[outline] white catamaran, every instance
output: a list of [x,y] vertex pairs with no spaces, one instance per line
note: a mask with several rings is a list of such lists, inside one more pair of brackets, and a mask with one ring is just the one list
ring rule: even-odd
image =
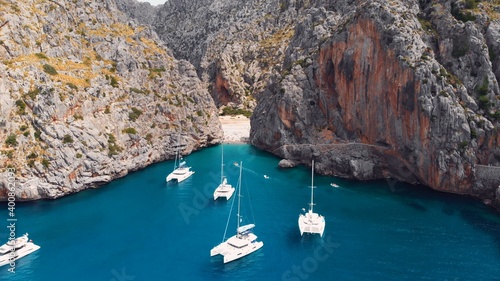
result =
[[166,182],[168,182],[172,180],[175,180],[179,183],[190,177],[195,172],[190,170],[192,168],[187,166],[186,167],[186,163],[183,159],[181,154],[180,156],[179,148],[179,145],[177,145],[177,147],[174,164],[174,169],[166,178]]
[[214,196],[214,200],[216,200],[220,197],[223,197],[227,199],[225,200],[229,200],[233,194],[235,190],[235,188],[231,186],[231,185],[227,183],[227,179],[223,174],[223,168],[224,164],[223,157],[223,148],[222,146],[221,166],[221,182],[219,186],[215,189],[213,196]]
[[10,240],[6,243],[0,247],[0,266],[6,265],[31,253],[34,252],[40,248],[40,246],[36,245],[30,240],[28,238],[28,233],[27,233],[13,240]]
[[299,215],[298,223],[301,236],[303,233],[320,234],[322,237],[324,232],[325,226],[325,221],[324,217],[318,214],[313,212],[313,205],[315,205],[313,202],[314,194],[313,190],[315,189],[313,180],[314,176],[314,160],[312,160],[311,177],[311,202],[309,205],[310,207],[307,213]]
[[[240,165],[240,174],[237,189],[238,187],[238,202],[237,225],[236,234],[225,241],[224,241],[215,247],[210,251],[211,257],[219,254],[223,256],[224,263],[230,262],[250,254],[260,249],[263,245],[263,241],[257,241],[257,236],[251,230],[256,226],[253,224],[249,224],[242,226],[239,225],[242,220],[240,213],[241,188],[242,162]],[[227,231],[229,220],[228,218],[228,222],[226,225],[226,229],[224,233],[224,238]]]

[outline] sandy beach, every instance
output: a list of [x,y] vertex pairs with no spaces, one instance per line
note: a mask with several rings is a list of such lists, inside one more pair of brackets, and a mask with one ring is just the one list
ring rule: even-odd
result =
[[250,119],[242,115],[238,115],[236,116],[220,116],[219,119],[222,125],[224,133],[224,143],[244,143],[249,141],[250,125]]

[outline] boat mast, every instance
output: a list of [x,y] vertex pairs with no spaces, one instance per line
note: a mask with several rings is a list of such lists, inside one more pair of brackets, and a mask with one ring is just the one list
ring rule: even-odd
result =
[[313,181],[314,175],[314,159],[312,160],[311,173],[311,198],[310,209],[310,213],[314,212],[313,211],[313,204],[314,206],[313,199],[313,195],[314,185]]
[[240,161],[240,172],[239,179],[238,184],[239,182],[238,195],[238,204],[237,221],[237,233],[238,235],[238,230],[240,226],[240,222],[241,218],[240,213],[240,208],[241,192],[241,188],[242,170],[242,161]]
[[179,131],[178,139],[176,147],[176,151],[174,163],[174,169],[175,171],[178,165],[178,162],[180,162],[179,157],[179,152],[180,140],[181,134]]
[[224,164],[223,157],[223,146],[222,144],[222,149],[221,164],[221,184],[222,184],[224,176],[223,175],[223,164],[224,166],[223,162]]

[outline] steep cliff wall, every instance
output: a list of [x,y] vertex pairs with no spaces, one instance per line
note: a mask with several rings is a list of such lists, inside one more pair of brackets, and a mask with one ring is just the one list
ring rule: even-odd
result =
[[[47,0],[25,1],[0,0],[0,113],[1,166],[16,169],[16,197],[20,200],[57,197],[101,184],[153,163],[173,157],[175,144],[184,145],[184,153],[221,141],[222,133],[215,106],[205,84],[200,81],[193,66],[185,61],[178,61],[149,27],[136,24],[120,12],[112,0],[85,1],[81,0],[58,2]],[[6,199],[6,174],[0,180],[0,199]]]
[[[160,38],[172,49],[175,57],[189,60],[197,69],[198,74],[202,81],[209,83],[208,89],[219,107],[225,106],[240,107],[252,110],[255,106],[255,98],[263,89],[272,75],[279,75],[284,57],[284,53],[290,39],[293,35],[293,27],[297,17],[297,12],[293,9],[287,9],[287,1],[271,0],[235,0],[231,1],[219,0],[201,0],[193,1],[175,0],[166,2],[157,12],[153,25]],[[136,17],[142,22],[147,23],[151,17],[146,17],[133,14],[135,10],[124,7],[125,12]],[[122,3],[130,0],[117,0]]]
[[[323,173],[359,179],[395,178],[409,182],[420,182],[437,190],[477,196],[500,207],[500,174],[478,173],[485,165],[496,171],[500,165],[499,134],[500,109],[499,90],[492,57],[496,56],[499,40],[490,29],[497,25],[495,2],[483,1],[479,9],[471,10],[449,1],[354,1],[355,7],[347,10],[338,9],[318,12],[310,8],[311,15],[298,23],[287,50],[281,77],[273,77],[260,97],[252,118],[251,140],[253,144],[283,157],[306,163],[314,156],[318,161],[317,170]],[[475,22],[458,20],[457,13],[477,13]]]

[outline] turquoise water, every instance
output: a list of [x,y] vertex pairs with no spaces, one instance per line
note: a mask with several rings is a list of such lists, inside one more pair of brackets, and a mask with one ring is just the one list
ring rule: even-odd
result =
[[[41,246],[40,250],[18,261],[15,274],[9,273],[6,266],[0,268],[0,280],[108,280],[112,281],[151,280],[450,280],[500,280],[500,215],[468,198],[434,192],[424,188],[399,184],[392,188],[384,181],[372,182],[348,181],[329,177],[315,176],[316,211],[327,218],[324,238],[307,235],[301,238],[297,224],[298,215],[309,201],[310,169],[304,166],[282,171],[276,167],[279,159],[246,145],[224,145],[225,169],[230,183],[236,185],[239,170],[231,163],[243,160],[243,214],[247,222],[255,218],[255,232],[264,245],[262,249],[240,260],[224,265],[219,257],[209,257],[210,249],[221,242],[230,208],[235,196],[228,202],[211,200],[212,192],[220,181],[220,145],[194,153],[186,158],[196,174],[180,184],[167,184],[163,181],[174,165],[171,161],[156,164],[99,188],[52,201],[17,203],[17,234],[28,232],[35,243]],[[0,218],[7,226],[7,205],[1,203]],[[3,226],[0,235],[2,241],[7,240],[7,230]],[[228,235],[233,235],[236,222],[231,220]],[[330,187],[331,181],[339,184],[340,188]]]

